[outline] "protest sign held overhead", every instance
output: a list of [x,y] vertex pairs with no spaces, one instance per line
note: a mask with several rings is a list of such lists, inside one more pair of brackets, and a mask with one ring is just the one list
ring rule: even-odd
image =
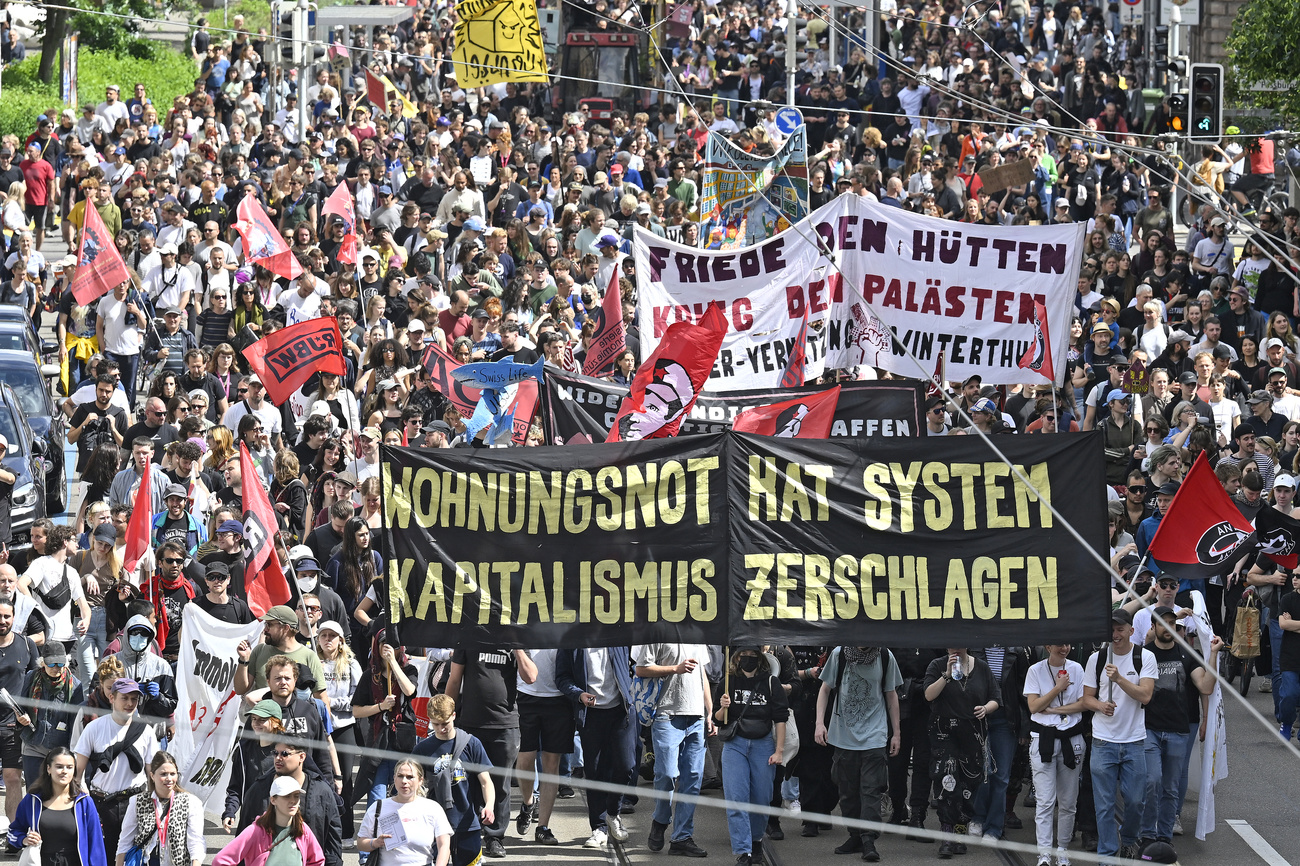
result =
[[1049,502],[1100,551],[1105,537],[1104,515],[1091,504],[1102,495],[1102,447],[1098,434],[1062,434],[1056,437],[1008,437],[1002,446],[1033,487],[1025,485],[978,440],[952,439],[937,456],[929,439],[809,441],[729,433],[594,446],[494,452],[490,465],[470,449],[381,449],[389,600],[402,640],[409,644],[575,647],[657,642],[754,643],[767,634],[793,644],[823,645],[860,640],[865,631],[892,646],[931,646],[938,626],[954,641],[976,643],[1008,627],[1025,643],[1094,639],[1105,632],[1109,614],[1108,579],[1047,508]]
[[799,126],[774,156],[759,156],[747,152],[721,135],[710,135],[707,140],[704,176],[700,207],[705,245],[711,249],[734,249],[761,241],[772,236],[805,217],[808,211],[808,168],[806,127]]
[[[573,443],[583,436],[589,441],[604,441],[628,388],[617,384],[549,368],[546,372],[543,391],[542,424],[548,441],[554,444]],[[921,386],[903,381],[880,380],[842,383],[829,435],[834,438],[887,436],[892,437],[919,436],[923,426]],[[723,431],[731,428],[738,415],[746,410],[773,403],[820,393],[825,386],[808,385],[800,388],[775,388],[702,395],[682,421],[678,434],[694,434]]]
[[[671,324],[695,321],[714,305],[723,309],[729,328],[706,392],[777,386],[786,367],[806,310],[813,325],[808,334],[806,377],[818,376],[826,369],[868,365],[913,378],[928,378],[940,353],[944,353],[948,378],[960,381],[978,373],[986,384],[1037,384],[1043,376],[1018,364],[1035,338],[1035,302],[1044,304],[1049,333],[1066,335],[1073,315],[1084,226],[1004,227],[950,222],[879,205],[857,196],[840,196],[784,232],[754,246],[734,251],[711,251],[675,244],[638,227],[635,245],[642,355],[653,353]],[[1067,340],[1058,337],[1052,344],[1051,369],[1064,371]],[[905,354],[904,346],[919,358],[920,365]]]
[[457,21],[454,40],[453,61],[457,84],[467,89],[505,82],[547,82],[547,64],[535,0],[461,0],[456,5]]

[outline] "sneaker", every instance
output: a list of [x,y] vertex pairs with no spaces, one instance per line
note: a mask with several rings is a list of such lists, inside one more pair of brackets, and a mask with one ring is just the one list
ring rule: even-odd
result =
[[879,862],[881,858],[876,848],[873,840],[865,837],[862,841],[862,860],[869,862]]
[[819,828],[815,822],[804,822],[802,826],[801,833],[801,837],[815,837],[819,836]]
[[636,810],[636,803],[625,798],[619,809],[619,814],[634,814]]
[[1293,733],[1293,725],[1282,724],[1279,729],[1279,735],[1284,742],[1288,742],[1291,740]]
[[901,826],[906,824],[909,816],[905,808],[901,810],[893,810],[888,821],[889,824]]
[[533,821],[537,820],[538,812],[538,805],[535,801],[533,804],[525,803],[521,805],[519,814],[516,820],[516,828],[517,832],[521,837],[526,835]]
[[734,866],[752,866],[754,861],[750,853],[743,853],[738,855]]
[[355,835],[343,840],[342,845],[343,848],[349,850],[356,848],[357,843]]
[[1139,858],[1143,846],[1139,843],[1137,844],[1122,845],[1119,854],[1122,859],[1135,860]]
[[1175,836],[1181,836],[1184,832],[1181,822],[1181,817],[1177,814],[1173,823],[1172,834]]
[[576,795],[574,788],[568,785],[560,785],[557,794],[557,798],[562,799],[567,799],[574,798]]
[[983,833],[981,838],[987,841],[998,841],[1001,837],[996,835],[991,832],[986,832]]
[[1058,847],[1055,853],[1055,862],[1056,866],[1072,866],[1066,848]]
[[669,853],[671,854],[693,858],[704,858],[708,856],[707,851],[699,847],[694,841],[692,837],[688,837],[682,840],[674,841],[670,842]]
[[[983,837],[983,826],[981,822],[971,821],[966,826],[964,831],[966,835],[973,837]],[[959,828],[957,832],[964,832]]]
[[1081,831],[1081,838],[1083,850],[1087,852],[1096,852],[1098,845],[1098,837],[1095,832],[1087,831]]
[[1028,808],[1034,808],[1037,804],[1035,791],[1031,785],[1028,791],[1022,801],[1022,805]]
[[783,807],[791,813],[796,814],[801,812],[801,801],[797,799],[795,800],[783,801]]
[[589,849],[604,849],[607,845],[607,834],[605,830],[597,829],[592,832],[590,837],[583,843],[583,847]]
[[629,837],[629,833],[621,821],[617,816],[613,816],[608,821],[608,835],[621,843],[627,841]]
[[1046,855],[1040,855],[1035,866],[1054,866],[1053,862],[1050,856]]
[[485,842],[483,850],[484,856],[491,858],[498,859],[505,858],[507,855],[506,849],[503,843],[499,838],[489,837]]
[[705,779],[702,783],[701,790],[721,790],[723,787],[721,777]]
[[1268,677],[1262,677],[1258,688],[1258,692],[1267,694],[1272,692],[1272,688],[1271,679]]
[[784,840],[785,835],[778,818],[770,817],[767,824],[766,831],[766,836],[776,841]]
[[760,865],[763,861],[763,844],[761,839],[759,840],[751,840],[751,860],[755,863]]
[[657,852],[663,849],[665,842],[665,835],[668,825],[657,822],[652,819],[652,825],[648,835],[647,846],[652,852]]
[[951,859],[955,852],[955,847],[953,843],[947,840],[940,843],[937,855],[939,859]]
[[560,845],[559,841],[549,827],[541,824],[535,832],[535,843],[546,845]]
[[863,841],[858,835],[850,835],[846,840],[834,849],[834,853],[842,855],[858,853],[863,851]]

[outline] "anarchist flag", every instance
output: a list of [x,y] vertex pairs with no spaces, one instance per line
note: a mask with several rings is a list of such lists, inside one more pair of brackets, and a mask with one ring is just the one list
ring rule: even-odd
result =
[[1041,302],[1035,301],[1035,328],[1034,339],[1018,363],[1019,368],[1032,370],[1042,375],[1054,384],[1055,380],[1046,308]]
[[1202,451],[1182,483],[1149,546],[1148,555],[1161,570],[1181,579],[1199,580],[1222,574],[1233,560],[1252,550],[1255,539],[1255,528],[1240,512],[1221,485]]
[[805,306],[802,322],[789,355],[788,361],[780,380],[780,387],[785,388],[802,387],[805,383],[805,374],[807,359],[806,349],[809,325],[808,310]]
[[267,396],[274,405],[283,405],[297,389],[316,373],[334,373],[341,376],[346,374],[346,365],[341,352],[342,338],[336,318],[317,318],[284,328],[248,346],[242,353],[247,360],[251,371],[257,374],[266,389]]
[[620,270],[616,268],[610,282],[601,305],[591,312],[591,319],[594,324],[594,331],[584,359],[583,370],[584,375],[598,377],[609,371],[624,347],[626,338],[619,281]]
[[302,272],[302,266],[254,195],[244,195],[237,208],[237,220],[233,225],[241,236],[246,261],[261,265],[278,276],[291,280],[296,279]]
[[130,278],[127,268],[96,208],[88,203],[79,240],[76,269],[71,284],[71,291],[78,305],[85,306],[112,290]]
[[128,573],[134,572],[145,553],[151,546],[152,520],[151,465],[142,474],[134,501],[134,506],[128,522],[123,559],[123,568]]
[[338,216],[343,220],[344,234],[336,255],[337,260],[344,264],[356,264],[358,255],[358,239],[356,231],[356,222],[353,199],[346,183],[340,183],[326,201],[321,212],[326,216]]
[[244,535],[248,549],[245,554],[245,580],[246,600],[253,613],[260,618],[273,606],[287,603],[291,597],[289,587],[274,548],[274,538],[279,528],[276,516],[266,491],[257,474],[256,467],[246,446],[241,441],[240,448]]
[[718,306],[711,306],[697,324],[678,322],[669,326],[654,354],[638,368],[629,393],[623,400],[607,438],[607,442],[628,441],[675,436],[683,419],[694,405],[716,361],[727,330],[727,318]]
[[737,415],[732,428],[736,432],[749,433],[784,438],[824,439],[829,437],[839,399],[841,387],[837,385],[829,389],[783,401],[746,409]]
[[463,417],[470,417],[475,410],[481,397],[481,389],[457,380],[452,373],[462,365],[451,355],[431,343],[426,350],[423,360],[423,364],[436,389],[461,412]]
[[1269,506],[1265,506],[1258,513],[1255,520],[1256,540],[1258,550],[1280,566],[1294,570],[1300,562],[1300,558],[1297,554],[1297,543],[1300,539],[1300,521]]

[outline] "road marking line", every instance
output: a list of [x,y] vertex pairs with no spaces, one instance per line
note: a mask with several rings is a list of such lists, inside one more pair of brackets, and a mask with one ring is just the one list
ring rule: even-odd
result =
[[1238,819],[1229,819],[1226,823],[1252,848],[1261,859],[1271,866],[1290,866],[1287,860],[1280,855],[1247,821]]

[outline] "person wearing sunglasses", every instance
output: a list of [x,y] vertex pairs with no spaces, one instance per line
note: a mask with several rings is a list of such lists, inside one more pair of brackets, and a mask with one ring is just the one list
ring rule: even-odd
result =
[[244,599],[230,593],[231,580],[230,567],[227,563],[219,560],[210,560],[207,565],[203,578],[206,589],[205,594],[194,599],[194,604],[218,620],[237,625],[243,625],[253,622],[255,617]]
[[[40,649],[27,642],[32,673],[28,673],[29,665],[25,664],[13,671],[17,682],[10,682],[10,691],[14,696],[30,699],[39,698],[44,701],[61,704],[61,710],[44,705],[31,706],[16,716],[16,722],[35,741],[49,744],[50,749],[68,745],[73,724],[84,700],[83,686],[70,672],[68,656],[62,644],[56,641]],[[0,650],[6,651],[5,659],[14,659],[13,647],[28,640],[22,635],[7,630],[0,638]],[[11,790],[21,795],[23,776],[12,768],[6,768],[4,773],[7,792]],[[29,773],[33,777],[42,760],[39,756],[23,756],[23,765],[32,767]],[[12,621],[12,609],[7,602],[0,602],[0,622],[8,615]]]
[[[142,597],[156,600],[157,641],[163,659],[173,664],[179,654],[183,607],[195,599],[195,587],[202,567],[192,560],[186,548],[184,537],[178,536],[180,540],[170,539],[163,541],[156,551],[156,569],[146,588],[140,593]],[[170,485],[165,495],[169,501],[185,494],[183,488],[178,492],[179,485]],[[165,520],[171,512],[164,512],[161,516]],[[152,695],[146,686],[146,694]]]
[[949,434],[950,429],[944,398],[936,396],[927,403],[925,420],[927,436],[943,436]]

